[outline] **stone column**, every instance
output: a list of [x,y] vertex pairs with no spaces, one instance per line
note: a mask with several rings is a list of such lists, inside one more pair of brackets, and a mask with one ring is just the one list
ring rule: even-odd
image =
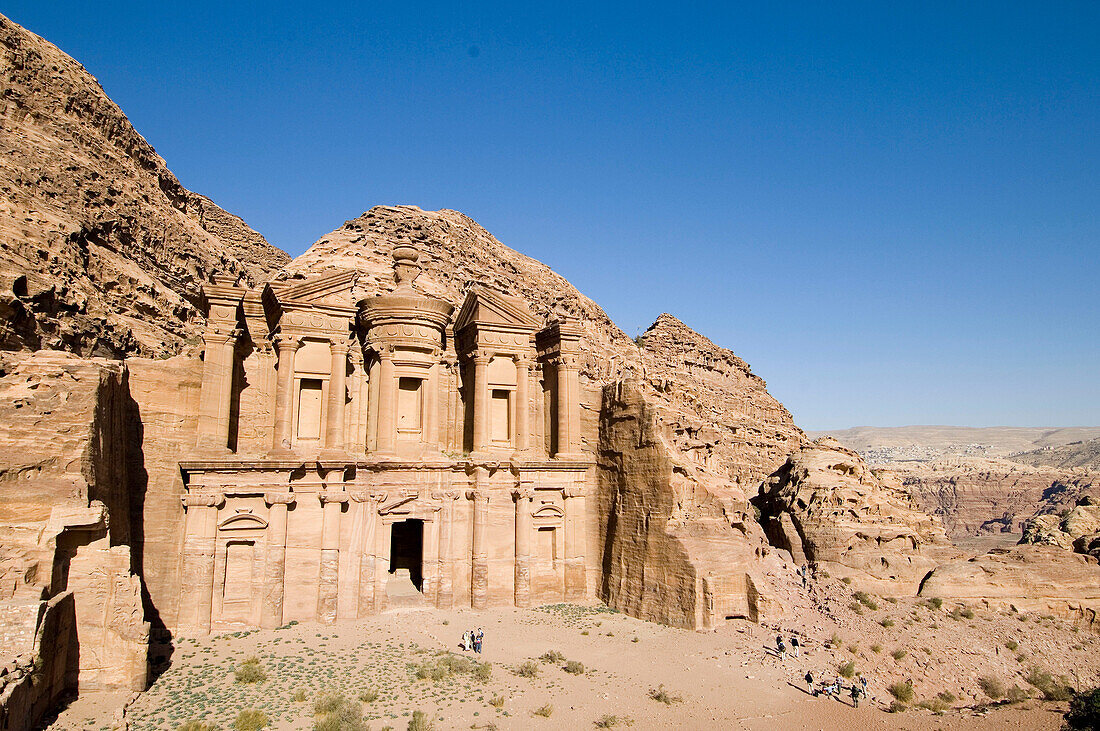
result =
[[535,492],[529,488],[519,488],[513,491],[513,496],[515,500],[515,561],[514,600],[515,606],[525,608],[531,606],[530,565],[532,522],[532,499]]
[[473,356],[474,370],[474,382],[471,390],[473,401],[473,452],[485,454],[488,450],[489,393],[487,379],[487,368],[492,356],[484,351],[479,351]]
[[442,506],[440,512],[438,573],[436,606],[443,609],[453,608],[453,580],[454,562],[452,543],[455,501],[458,495],[454,490],[444,490],[434,496],[441,501]]
[[293,387],[294,383],[294,366],[295,354],[301,343],[297,337],[280,335],[275,342],[278,357],[276,395],[276,410],[273,449],[277,451],[289,450],[292,445],[292,409],[294,401]]
[[558,402],[558,450],[557,457],[578,457],[580,452],[579,441],[579,401],[579,369],[575,356],[561,355],[557,362],[558,390],[557,396]]
[[586,502],[583,489],[578,487],[569,487],[563,491],[565,515],[564,525],[565,583],[565,601],[573,601],[583,599],[586,595],[585,538],[584,528],[586,520]]
[[347,493],[333,491],[318,494],[323,506],[322,542],[321,548],[317,613],[317,620],[322,623],[332,623],[336,620],[338,597],[339,543],[340,514],[342,504],[348,500]]
[[383,346],[378,350],[380,359],[379,374],[377,441],[379,453],[390,454],[395,453],[396,445],[396,421],[395,404],[397,387],[394,362],[394,354],[392,348]]
[[203,368],[198,417],[198,446],[218,450],[228,450],[229,430],[235,345],[242,331],[231,326],[212,326],[203,334],[204,348]]
[[210,632],[213,594],[215,540],[217,525],[217,509],[225,500],[221,495],[206,493],[189,493],[181,497],[186,512],[185,521],[185,533],[182,554],[181,586],[186,588],[181,592],[179,627],[203,634]]
[[[476,609],[483,609],[487,606],[488,583],[488,568],[487,541],[489,498],[488,490],[480,486],[469,493],[473,503],[473,525],[471,567],[471,606]],[[478,484],[482,481],[479,469]]]
[[264,500],[269,506],[269,511],[265,553],[266,557],[265,564],[260,624],[262,628],[271,629],[281,626],[283,622],[284,588],[287,518],[288,505],[294,501],[295,497],[293,493],[267,493]]
[[530,411],[529,394],[529,369],[532,362],[522,357],[516,357],[515,362],[517,377],[517,386],[515,394],[515,452],[520,455],[529,448],[529,415]]
[[428,376],[424,383],[424,408],[423,441],[437,448],[440,448],[439,425],[439,397],[441,389],[441,379],[439,375],[440,368],[438,364],[439,352],[432,352],[433,363],[428,370]]
[[330,452],[341,453],[345,450],[344,437],[344,424],[346,397],[346,380],[347,358],[349,343],[345,340],[335,340],[330,342],[331,365],[326,420],[326,449]]
[[[374,573],[374,603],[375,611],[379,613],[385,609],[387,603],[386,586],[388,575],[389,552],[390,526],[386,524],[380,514],[376,519],[374,551],[375,564]],[[385,502],[385,496],[382,496],[381,503]]]

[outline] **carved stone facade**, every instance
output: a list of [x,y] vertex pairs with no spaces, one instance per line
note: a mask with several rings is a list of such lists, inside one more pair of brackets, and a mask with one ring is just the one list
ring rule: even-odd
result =
[[421,603],[441,607],[539,604],[588,597],[592,532],[586,502],[594,477],[593,459],[581,448],[579,382],[580,329],[570,322],[539,323],[521,301],[478,286],[471,287],[461,308],[422,293],[413,285],[420,271],[416,249],[401,245],[394,249],[395,290],[354,303],[355,272],[341,271],[245,289],[224,278],[204,288],[208,315],[195,455],[180,462],[186,490],[178,629],[189,633],[249,626],[274,627],[291,620],[332,621],[378,613],[389,606]]

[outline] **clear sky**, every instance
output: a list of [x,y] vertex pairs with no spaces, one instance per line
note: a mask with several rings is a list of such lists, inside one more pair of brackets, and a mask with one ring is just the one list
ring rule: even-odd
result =
[[84,63],[187,187],[208,195],[292,255],[373,205],[404,203],[465,211],[505,243],[552,266],[599,303],[629,335],[637,334],[666,310],[747,360],[804,428],[913,424],[1100,425],[1100,2],[643,3],[447,3],[105,3],[15,0],[0,10]]

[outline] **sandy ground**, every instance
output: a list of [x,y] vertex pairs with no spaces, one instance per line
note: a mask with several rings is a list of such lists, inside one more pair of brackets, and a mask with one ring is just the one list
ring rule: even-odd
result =
[[[180,641],[171,667],[125,711],[130,730],[173,729],[186,720],[203,720],[229,730],[239,710],[252,707],[266,711],[274,729],[310,729],[313,722],[313,703],[320,693],[339,690],[360,705],[372,728],[406,729],[412,710],[429,712],[437,729],[591,729],[602,716],[617,716],[616,728],[789,729],[888,728],[895,729],[1057,729],[1065,706],[1034,700],[986,709],[964,698],[942,716],[914,707],[902,713],[884,712],[891,698],[884,686],[898,676],[913,676],[919,701],[955,679],[924,682],[919,662],[952,667],[952,652],[897,661],[888,655],[844,646],[830,650],[807,629],[808,647],[799,659],[774,657],[774,630],[737,620],[714,632],[698,633],[639,621],[598,606],[554,605],[534,610],[430,610],[389,614],[327,626],[308,624]],[[415,666],[448,651],[474,658],[457,647],[463,629],[481,627],[486,631],[485,648],[478,660],[492,663],[492,677],[484,684],[465,672],[440,680],[416,679]],[[843,702],[805,693],[804,673],[835,678],[837,666],[850,659],[870,675],[870,697],[854,709],[846,695]],[[108,729],[127,695],[85,694],[60,714],[49,729]],[[251,655],[259,657],[268,679],[254,684],[234,683],[234,668]],[[544,663],[536,659],[551,649],[586,666],[581,676],[564,671],[564,662]],[[520,677],[515,668],[530,659],[539,665],[537,678]],[[649,697],[661,685],[679,700],[667,705]],[[366,689],[378,690],[378,700],[362,703],[357,697]],[[553,709],[549,718],[532,714],[549,703]],[[991,625],[1016,619],[1000,618],[976,624]],[[912,607],[890,607],[898,612],[918,612]],[[305,700],[292,700],[297,690],[304,691]]]

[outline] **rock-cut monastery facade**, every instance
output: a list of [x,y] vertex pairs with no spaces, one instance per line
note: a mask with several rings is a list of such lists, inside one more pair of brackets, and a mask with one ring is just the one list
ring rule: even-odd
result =
[[423,293],[414,285],[421,268],[414,247],[394,247],[396,290],[354,302],[355,272],[339,271],[247,289],[221,277],[203,289],[207,314],[195,448],[179,465],[184,480],[184,535],[177,629],[188,634],[244,627],[276,627],[291,620],[328,622],[373,614],[398,604],[426,604],[438,607],[540,604],[581,599],[590,593],[590,543],[597,539],[585,505],[594,480],[594,459],[581,448],[578,361],[581,329],[568,321],[538,322],[523,302],[479,286],[470,287],[461,308]]

